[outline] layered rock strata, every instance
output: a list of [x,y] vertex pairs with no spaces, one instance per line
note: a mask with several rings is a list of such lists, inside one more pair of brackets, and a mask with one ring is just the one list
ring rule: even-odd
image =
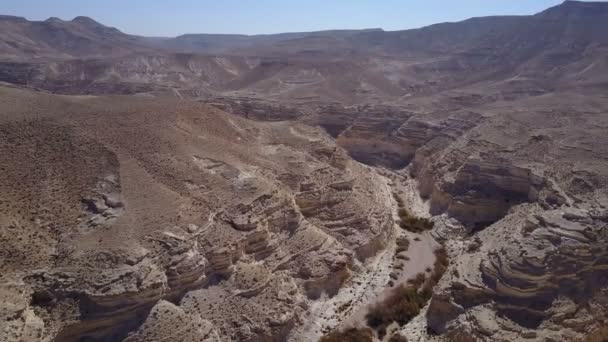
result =
[[370,169],[349,159],[346,152],[333,144],[321,130],[287,122],[255,123],[194,102],[139,99],[132,97],[62,97],[0,87],[0,100],[7,109],[0,117],[3,178],[0,182],[2,193],[1,238],[4,245],[1,285],[2,303],[6,303],[0,339],[8,341],[31,340],[117,340],[142,341],[160,336],[163,324],[181,324],[177,336],[185,340],[234,341],[283,340],[301,321],[311,304],[319,297],[335,295],[356,269],[352,266],[376,254],[389,241],[392,224],[390,193],[385,180]]

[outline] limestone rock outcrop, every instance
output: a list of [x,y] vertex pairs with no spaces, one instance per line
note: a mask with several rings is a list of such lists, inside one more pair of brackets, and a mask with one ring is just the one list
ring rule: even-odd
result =
[[[435,296],[427,313],[429,328],[436,333],[442,334],[464,328],[471,333],[485,330],[487,338],[514,338],[536,335],[535,331],[540,331],[539,336],[572,340],[581,339],[591,330],[601,329],[608,308],[602,298],[608,277],[605,250],[607,221],[603,217],[602,210],[591,210],[562,207],[552,210],[543,210],[539,204],[518,206],[502,220],[486,228],[479,236],[483,242],[479,250],[472,249],[461,262],[477,264],[477,268],[462,264],[457,266],[458,273],[465,282],[454,282],[450,285],[446,284],[440,295]],[[496,318],[489,320],[487,316],[488,309],[497,313]]]
[[0,286],[3,304],[0,334],[3,341],[44,341],[113,340],[142,341],[167,337],[196,341],[245,341],[284,340],[294,327],[301,325],[310,305],[321,296],[334,296],[356,270],[353,266],[376,254],[390,238],[392,215],[390,191],[385,179],[365,166],[355,162],[321,130],[289,122],[267,123],[252,122],[194,102],[129,98],[63,97],[0,87],[0,101],[7,104],[7,111],[0,115],[0,151],[4,176],[0,181],[0,237],[4,247]]

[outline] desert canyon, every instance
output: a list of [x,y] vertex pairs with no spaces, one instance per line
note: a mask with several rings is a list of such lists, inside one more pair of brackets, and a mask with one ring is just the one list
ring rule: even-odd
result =
[[194,34],[165,39],[130,35],[85,17],[32,21],[0,15],[0,341],[246,341],[250,342],[311,341],[605,341],[608,337],[608,3],[568,1],[534,15],[482,17],[402,31],[342,30],[253,36]]

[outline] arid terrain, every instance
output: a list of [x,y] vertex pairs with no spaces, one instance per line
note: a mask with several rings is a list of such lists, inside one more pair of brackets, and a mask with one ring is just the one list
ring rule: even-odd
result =
[[534,15],[485,17],[403,31],[341,30],[251,36],[241,35],[192,34],[171,38],[132,36],[83,16],[69,21],[53,18],[40,22],[9,16],[0,17],[0,341],[323,341],[606,341],[608,334],[608,3],[569,1]]

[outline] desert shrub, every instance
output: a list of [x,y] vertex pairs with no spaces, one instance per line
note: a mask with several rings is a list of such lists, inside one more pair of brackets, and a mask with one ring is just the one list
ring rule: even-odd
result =
[[403,220],[408,218],[410,215],[406,208],[399,208],[398,210],[398,214],[399,218]]
[[387,298],[380,302],[372,306],[366,316],[367,325],[376,330],[380,339],[383,339],[386,333],[386,329],[391,323],[395,322],[402,326],[418,315],[420,311],[432,297],[433,289],[445,272],[449,264],[448,256],[447,252],[443,247],[434,251],[436,258],[433,271],[428,278],[425,273],[419,273],[415,278],[408,281],[408,285],[400,285],[394,288]]
[[400,237],[396,240],[397,246],[407,248],[405,249],[409,248],[410,241],[405,237]]
[[420,295],[415,287],[400,285],[394,289],[392,293],[383,301],[371,307],[366,316],[367,325],[378,331],[379,337],[383,338],[387,328],[392,322],[396,322],[402,326],[418,315],[421,308],[425,305],[426,301]]
[[399,208],[403,208],[405,205],[403,200],[398,194],[393,192],[393,196],[398,205]]
[[339,306],[337,311],[338,313],[342,313],[346,311],[351,305],[352,304],[352,300],[347,301],[349,302],[343,303],[343,304]]
[[392,335],[388,341],[389,342],[408,342],[407,338],[398,333],[396,333]]
[[415,233],[420,233],[425,231],[430,230],[434,227],[434,223],[428,219],[416,217],[410,214],[404,207],[400,207],[398,211],[398,215],[400,220],[399,225],[402,229]]
[[480,247],[481,247],[482,243],[479,237],[475,237],[474,241],[469,244],[467,250],[468,253],[473,253],[479,251]]
[[434,265],[434,269],[431,277],[432,281],[436,284],[441,278],[449,266],[449,262],[447,252],[444,247],[436,250],[434,253],[436,258]]
[[408,283],[412,285],[417,288],[418,288],[423,285],[426,280],[426,275],[423,273],[418,273],[415,278],[408,280]]
[[343,331],[334,331],[322,337],[318,342],[373,342],[373,331],[368,328],[359,329],[355,328],[351,328]]
[[396,253],[399,253],[407,251],[407,248],[406,248],[402,246],[398,246],[396,249]]
[[442,266],[446,269],[449,264],[449,261],[447,251],[446,249],[442,247],[434,251],[434,253],[436,257],[435,266]]

